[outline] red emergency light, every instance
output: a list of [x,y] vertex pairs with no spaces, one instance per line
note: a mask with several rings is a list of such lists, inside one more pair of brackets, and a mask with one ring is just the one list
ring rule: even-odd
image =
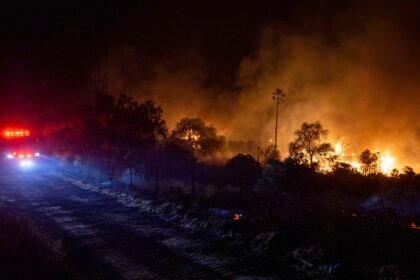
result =
[[29,130],[25,129],[11,130],[8,129],[3,131],[3,137],[8,138],[17,138],[26,137],[31,135],[31,132]]
[[23,159],[27,158],[40,157],[40,153],[38,152],[33,153],[31,152],[13,152],[11,153],[7,153],[6,156],[9,159]]

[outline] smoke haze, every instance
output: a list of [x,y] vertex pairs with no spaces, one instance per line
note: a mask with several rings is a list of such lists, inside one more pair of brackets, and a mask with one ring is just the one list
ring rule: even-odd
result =
[[[418,43],[419,34],[418,13],[411,1],[401,1],[396,10],[387,2],[374,5],[370,2],[359,6],[348,4],[336,14],[313,14],[310,8],[301,8],[292,21],[268,20],[262,24],[252,51],[240,59],[236,71],[236,80],[230,88],[209,82],[212,63],[196,49],[170,52],[159,61],[147,64],[147,70],[143,65],[142,58],[137,56],[136,51],[127,46],[116,47],[109,55],[113,92],[119,92],[123,89],[140,100],[152,99],[162,106],[170,130],[181,117],[202,117],[206,122],[211,123],[223,134],[233,140],[255,140],[263,147],[274,137],[275,105],[270,96],[276,88],[281,88],[286,94],[285,102],[280,104],[279,129],[279,148],[283,158],[287,153],[287,145],[293,138],[293,132],[304,122],[320,121],[330,132],[329,141],[339,140],[346,144],[346,154],[357,153],[367,148],[374,151],[389,152],[396,157],[399,167],[409,165],[419,170],[418,159],[420,155],[420,94]],[[129,79],[127,73],[131,73],[134,78]]]

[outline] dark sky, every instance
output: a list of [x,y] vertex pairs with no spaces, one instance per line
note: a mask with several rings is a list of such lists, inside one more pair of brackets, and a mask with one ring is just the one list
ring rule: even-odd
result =
[[[56,102],[66,104],[71,101],[84,90],[93,67],[110,50],[119,45],[128,45],[136,49],[144,68],[187,51],[198,51],[204,60],[207,83],[229,89],[235,85],[235,78],[240,60],[254,51],[261,27],[273,22],[287,26],[287,32],[295,29],[302,33],[315,34],[334,44],[336,29],[356,30],[360,28],[356,18],[371,7],[364,1],[238,1],[57,1],[50,3],[42,1],[35,1],[10,4],[2,4],[0,15],[0,86],[2,101],[2,111],[19,115],[24,106],[26,111],[36,110],[34,104],[42,106]],[[420,6],[413,1],[398,1],[398,4],[389,4],[397,1],[372,1],[377,8],[402,10]],[[345,11],[358,11],[348,18],[355,20],[348,22],[336,22],[335,15]],[[408,28],[416,29],[418,22],[407,22]]]
[[193,1],[183,4],[178,1],[131,1],[127,3],[120,1],[86,1],[82,3],[57,1],[55,4],[25,4],[2,7],[0,25],[2,52],[1,57],[6,66],[2,70],[14,78],[20,79],[27,75],[45,76],[48,80],[69,85],[84,78],[86,67],[93,63],[108,49],[119,44],[129,44],[134,46],[146,57],[152,60],[160,59],[182,50],[197,49],[218,68],[216,72],[233,71],[240,57],[251,50],[260,24],[274,15],[280,17],[288,16],[287,12],[292,5],[285,1],[274,4],[267,2],[263,5],[245,1],[232,1],[228,3],[209,1]]
[[0,13],[0,86],[2,101],[1,111],[8,116],[18,117],[23,115],[22,111],[34,113],[41,107],[65,104],[75,100],[74,95],[80,95],[87,83],[93,66],[98,63],[109,50],[119,45],[130,45],[137,50],[145,68],[153,63],[175,56],[180,52],[197,49],[208,62],[208,82],[231,87],[239,59],[252,50],[259,25],[270,18],[275,10],[279,17],[287,16],[293,1],[261,4],[244,1],[222,1],[218,3],[211,1],[193,1],[187,2],[181,1],[56,1],[51,3],[40,1],[28,3],[3,4]]
[[85,78],[87,67],[98,59],[108,49],[119,44],[129,44],[136,47],[142,55],[151,60],[162,59],[179,51],[198,49],[210,63],[210,80],[228,84],[232,81],[239,60],[253,50],[261,26],[272,20],[286,22],[290,25],[299,24],[293,20],[299,19],[302,13],[312,13],[311,17],[317,17],[316,13],[321,13],[326,24],[322,28],[327,27],[329,18],[343,4],[337,4],[332,1],[179,1],[86,1],[81,2],[67,1],[57,1],[53,3],[42,3],[37,2],[8,5],[3,5],[1,10],[0,25],[1,54],[3,77],[9,79],[38,79],[42,77],[54,83],[77,86],[79,79]]

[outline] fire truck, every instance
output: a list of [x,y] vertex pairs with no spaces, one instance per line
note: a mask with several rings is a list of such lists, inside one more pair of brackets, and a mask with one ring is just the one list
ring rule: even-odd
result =
[[37,135],[33,134],[31,130],[26,128],[4,128],[1,134],[1,140],[0,144],[3,155],[4,160],[6,165],[10,165],[15,166],[26,169],[32,168],[36,166],[40,161],[41,157],[40,148],[40,139]]

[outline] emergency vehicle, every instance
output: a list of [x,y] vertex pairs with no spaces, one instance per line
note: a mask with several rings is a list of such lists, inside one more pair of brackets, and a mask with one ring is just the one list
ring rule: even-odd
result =
[[26,128],[6,128],[2,130],[0,140],[1,138],[1,149],[3,153],[3,157],[6,162],[6,164],[13,165],[24,168],[31,168],[35,166],[40,160],[41,154],[39,149],[40,147],[40,142],[38,137],[32,133],[32,131]]

